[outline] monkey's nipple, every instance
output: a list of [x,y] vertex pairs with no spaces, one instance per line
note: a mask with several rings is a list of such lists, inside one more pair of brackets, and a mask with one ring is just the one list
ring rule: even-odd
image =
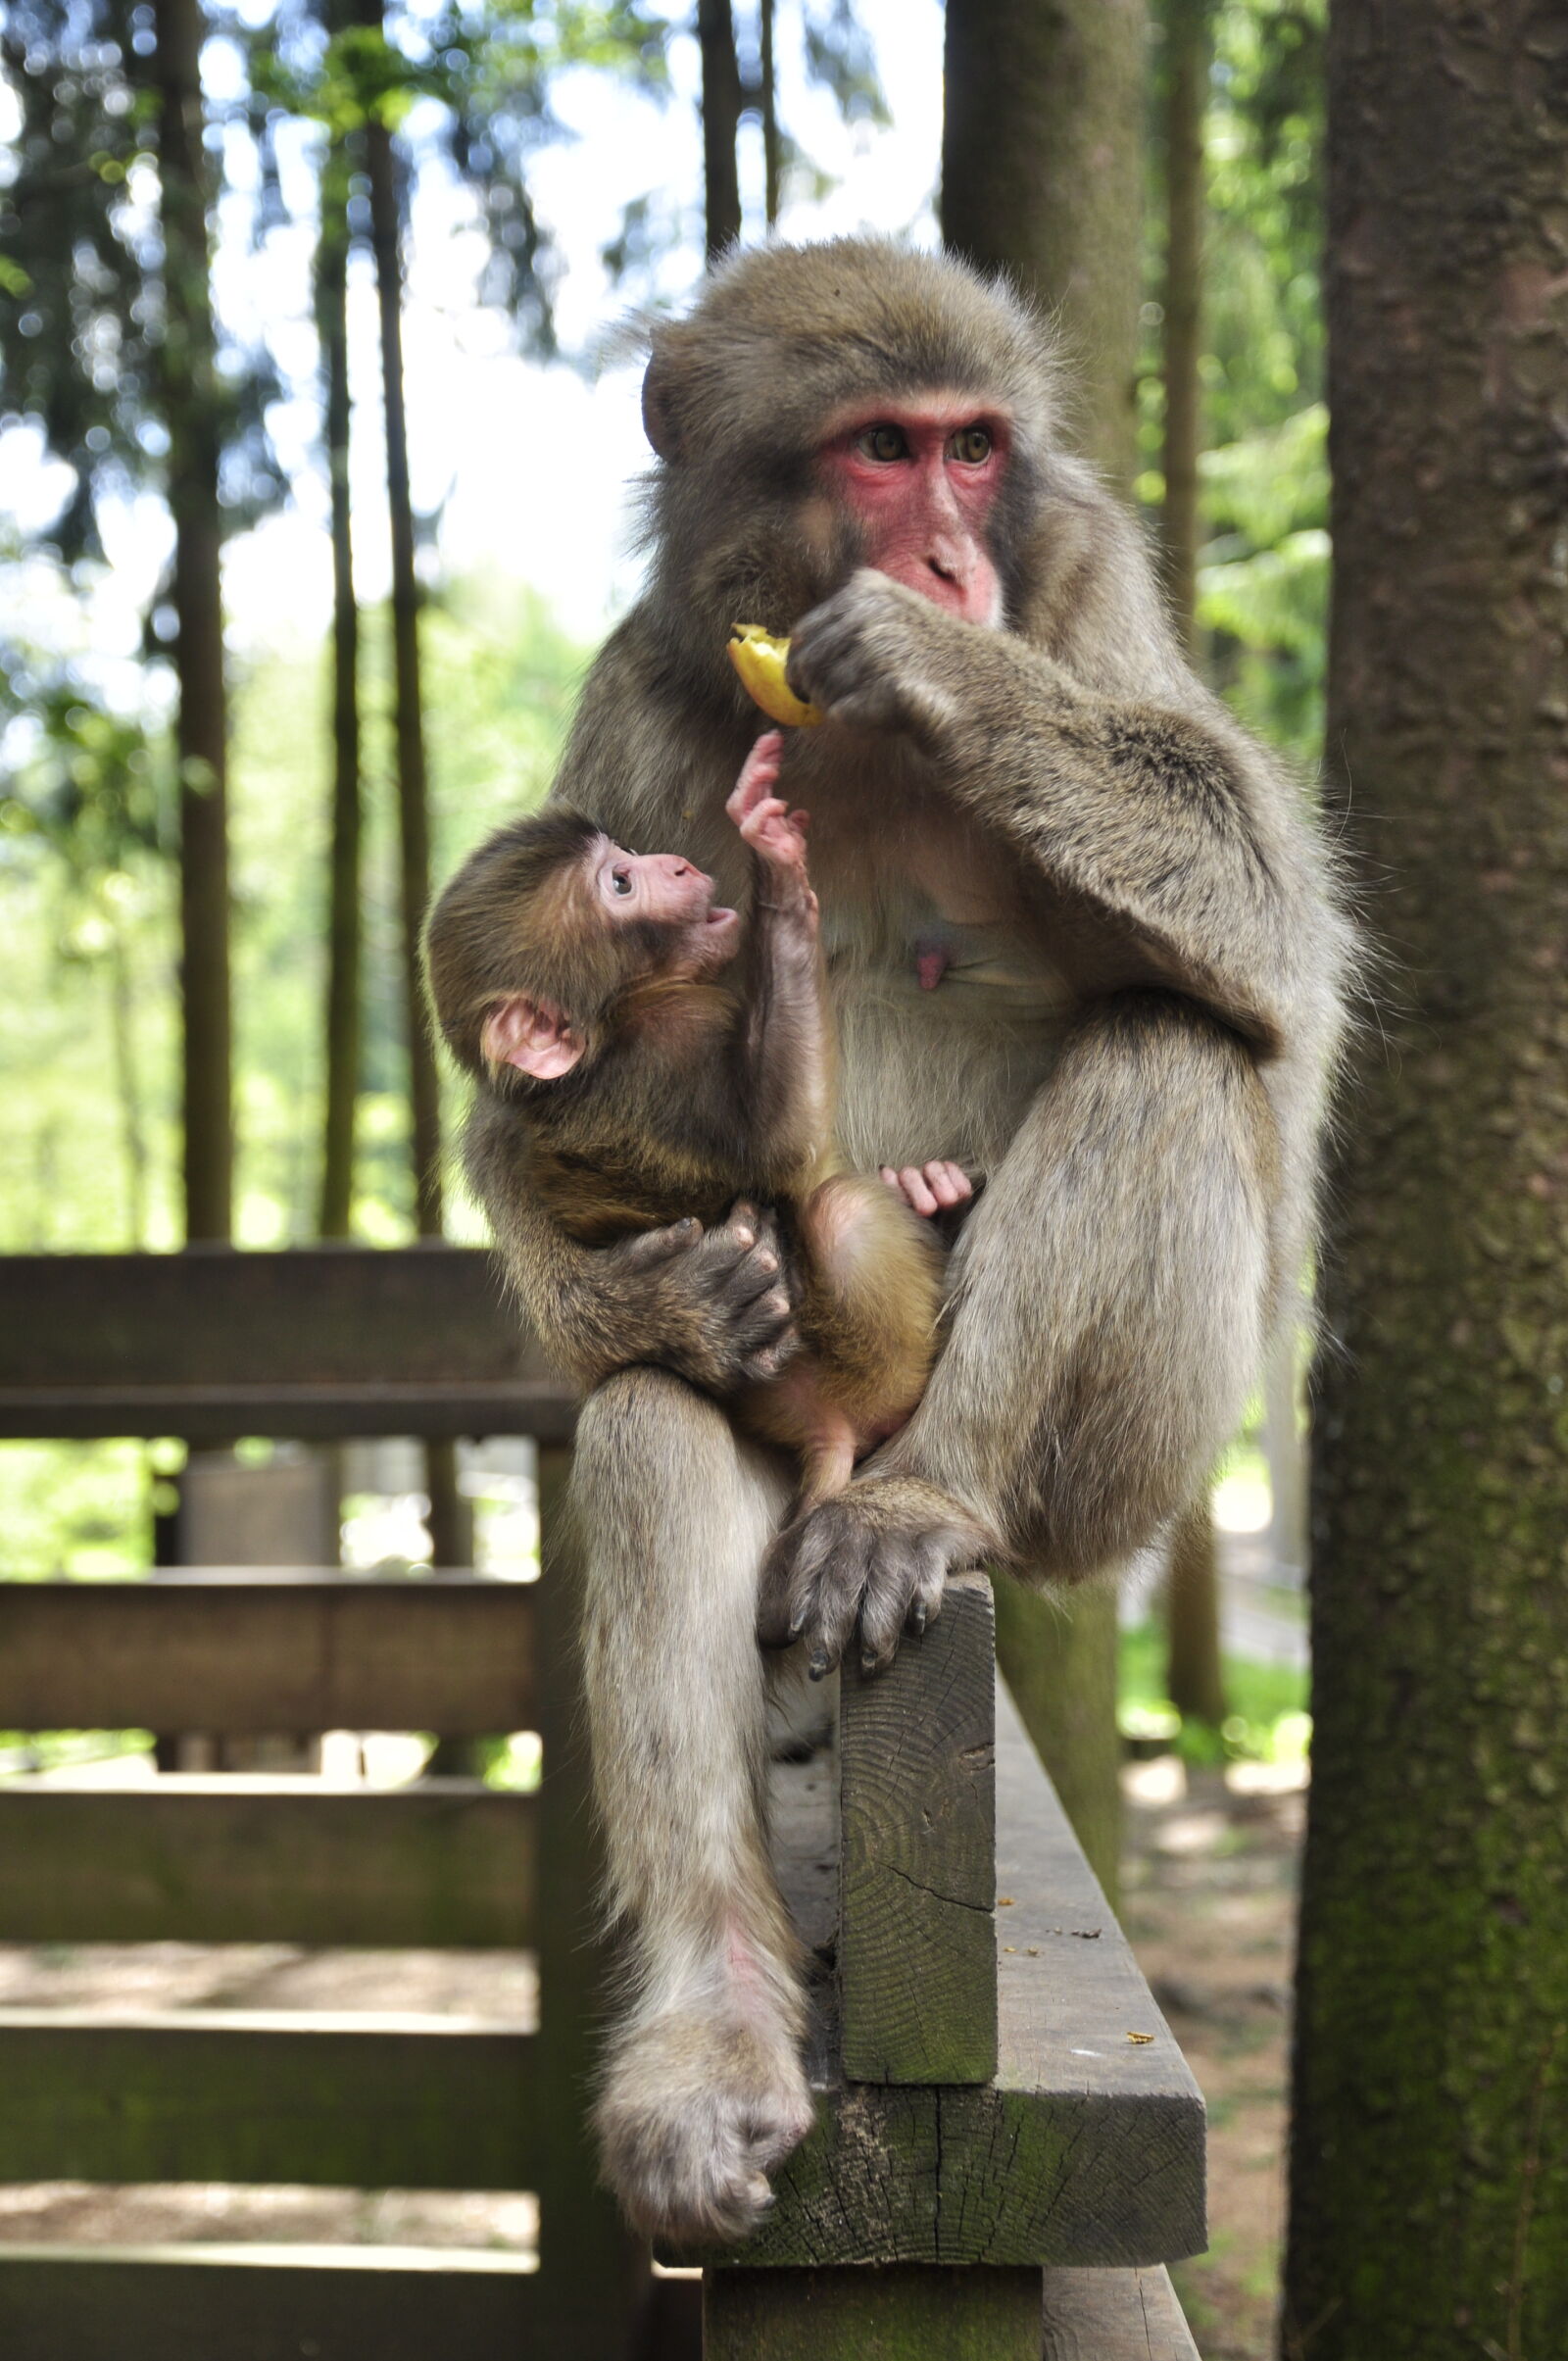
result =
[[773,635],[760,626],[733,624],[727,654],[750,696],[770,718],[785,726],[813,727],[826,718],[819,709],[798,698],[789,688],[785,677],[790,646],[789,638]]

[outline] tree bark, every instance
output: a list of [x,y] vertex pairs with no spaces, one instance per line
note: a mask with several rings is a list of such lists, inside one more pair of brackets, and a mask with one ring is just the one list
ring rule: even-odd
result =
[[1342,771],[1346,840],[1378,883],[1374,913],[1400,965],[1388,1045],[1368,1027],[1342,1134],[1341,1223],[1323,1271],[1328,1329],[1339,1345],[1319,1376],[1313,1517],[1314,1761],[1302,1900],[1284,2353],[1313,2361],[1541,2361],[1561,2348],[1568,2304],[1568,1887],[1562,1860],[1568,1775],[1568,659],[1562,402],[1568,360],[1562,212],[1568,114],[1561,10],[1507,0],[1338,0],[1331,11],[1328,297],[1335,554],[1328,743]]
[[[1146,17],[1143,0],[949,0],[946,29],[946,103],[941,214],[946,242],[988,270],[1004,269],[1061,319],[1067,349],[1081,366],[1083,447],[1120,490],[1129,489],[1136,465],[1136,390]],[[1117,1617],[1114,1592],[1101,1587],[1061,1599],[1026,1595],[1004,1582],[998,1599],[998,1656],[1032,1737],[1108,1898],[1115,1901],[1119,1864],[1119,1744],[1115,1720]]]
[[395,725],[406,1033],[408,1043],[416,1224],[419,1236],[440,1236],[442,1226],[438,1073],[425,1019],[419,934],[430,895],[429,816],[418,630],[419,600],[410,478],[401,327],[402,280],[397,195],[391,134],[384,123],[372,118],[366,128],[366,160],[377,285],[391,545]]
[[706,254],[710,263],[741,237],[742,220],[737,162],[737,140],[743,99],[730,0],[699,0],[698,28],[702,67],[702,111],[704,145],[706,208]]
[[226,770],[226,706],[220,579],[221,518],[219,501],[220,427],[208,229],[209,172],[204,145],[200,68],[205,23],[200,0],[157,0],[151,74],[157,99],[165,330],[160,352],[160,393],[170,443],[167,484],[175,536],[172,574],[180,853],[183,1182],[186,1240],[223,1240],[231,1233],[233,1167]]
[[770,233],[777,227],[781,186],[781,146],[777,105],[774,39],[775,27],[775,0],[760,0],[760,102],[764,156],[764,191],[765,224]]
[[1197,614],[1197,559],[1200,540],[1199,463],[1200,448],[1200,342],[1205,184],[1203,132],[1208,76],[1208,0],[1166,0],[1164,121],[1166,237],[1162,343],[1164,401],[1162,536],[1168,605],[1189,652],[1196,660],[1201,646]]
[[988,268],[1004,267],[1058,313],[1081,391],[1085,448],[1118,488],[1129,488],[1136,467],[1136,401],[1147,22],[1144,0],[949,0],[946,42],[946,110],[941,215],[946,242]]
[[333,749],[323,1143],[319,1226],[323,1238],[348,1237],[353,1196],[361,1027],[361,881],[362,799],[358,664],[359,615],[354,584],[349,481],[351,415],[348,365],[347,303],[349,160],[345,141],[334,137],[322,162],[316,301],[322,382],[323,433],[330,496],[333,593],[331,732]]

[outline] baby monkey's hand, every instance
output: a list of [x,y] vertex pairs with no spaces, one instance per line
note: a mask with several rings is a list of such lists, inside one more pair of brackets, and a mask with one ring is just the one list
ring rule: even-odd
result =
[[817,911],[816,898],[808,884],[806,866],[808,814],[804,810],[790,811],[785,801],[773,794],[781,764],[784,742],[782,731],[769,731],[758,740],[748,757],[725,810],[769,874],[768,889],[783,907],[803,908],[813,917]]

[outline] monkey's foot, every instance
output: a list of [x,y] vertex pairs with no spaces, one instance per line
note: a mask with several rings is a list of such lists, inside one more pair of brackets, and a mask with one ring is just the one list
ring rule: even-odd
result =
[[663,2016],[625,2039],[595,2112],[606,2178],[633,2227],[646,2235],[687,2244],[738,2240],[749,2234],[773,2201],[766,2174],[803,2140],[812,2121],[812,2103],[793,2043],[770,2040],[748,2023],[694,2011]]
[[1003,1553],[995,1537],[951,1496],[920,1478],[891,1474],[863,1476],[843,1493],[803,1515],[776,1538],[763,1562],[758,1633],[764,1646],[781,1647],[804,1641],[810,1677],[817,1680],[839,1662],[858,1625],[861,1670],[874,1671],[891,1662],[903,1632],[919,1633],[940,1611],[946,1577]]

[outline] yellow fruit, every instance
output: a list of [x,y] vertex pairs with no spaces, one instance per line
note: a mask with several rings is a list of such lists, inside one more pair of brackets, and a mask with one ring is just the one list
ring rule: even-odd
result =
[[785,675],[790,644],[788,638],[775,636],[760,626],[733,625],[727,653],[750,696],[770,718],[786,726],[813,726],[825,719],[822,712],[797,697],[787,686]]

